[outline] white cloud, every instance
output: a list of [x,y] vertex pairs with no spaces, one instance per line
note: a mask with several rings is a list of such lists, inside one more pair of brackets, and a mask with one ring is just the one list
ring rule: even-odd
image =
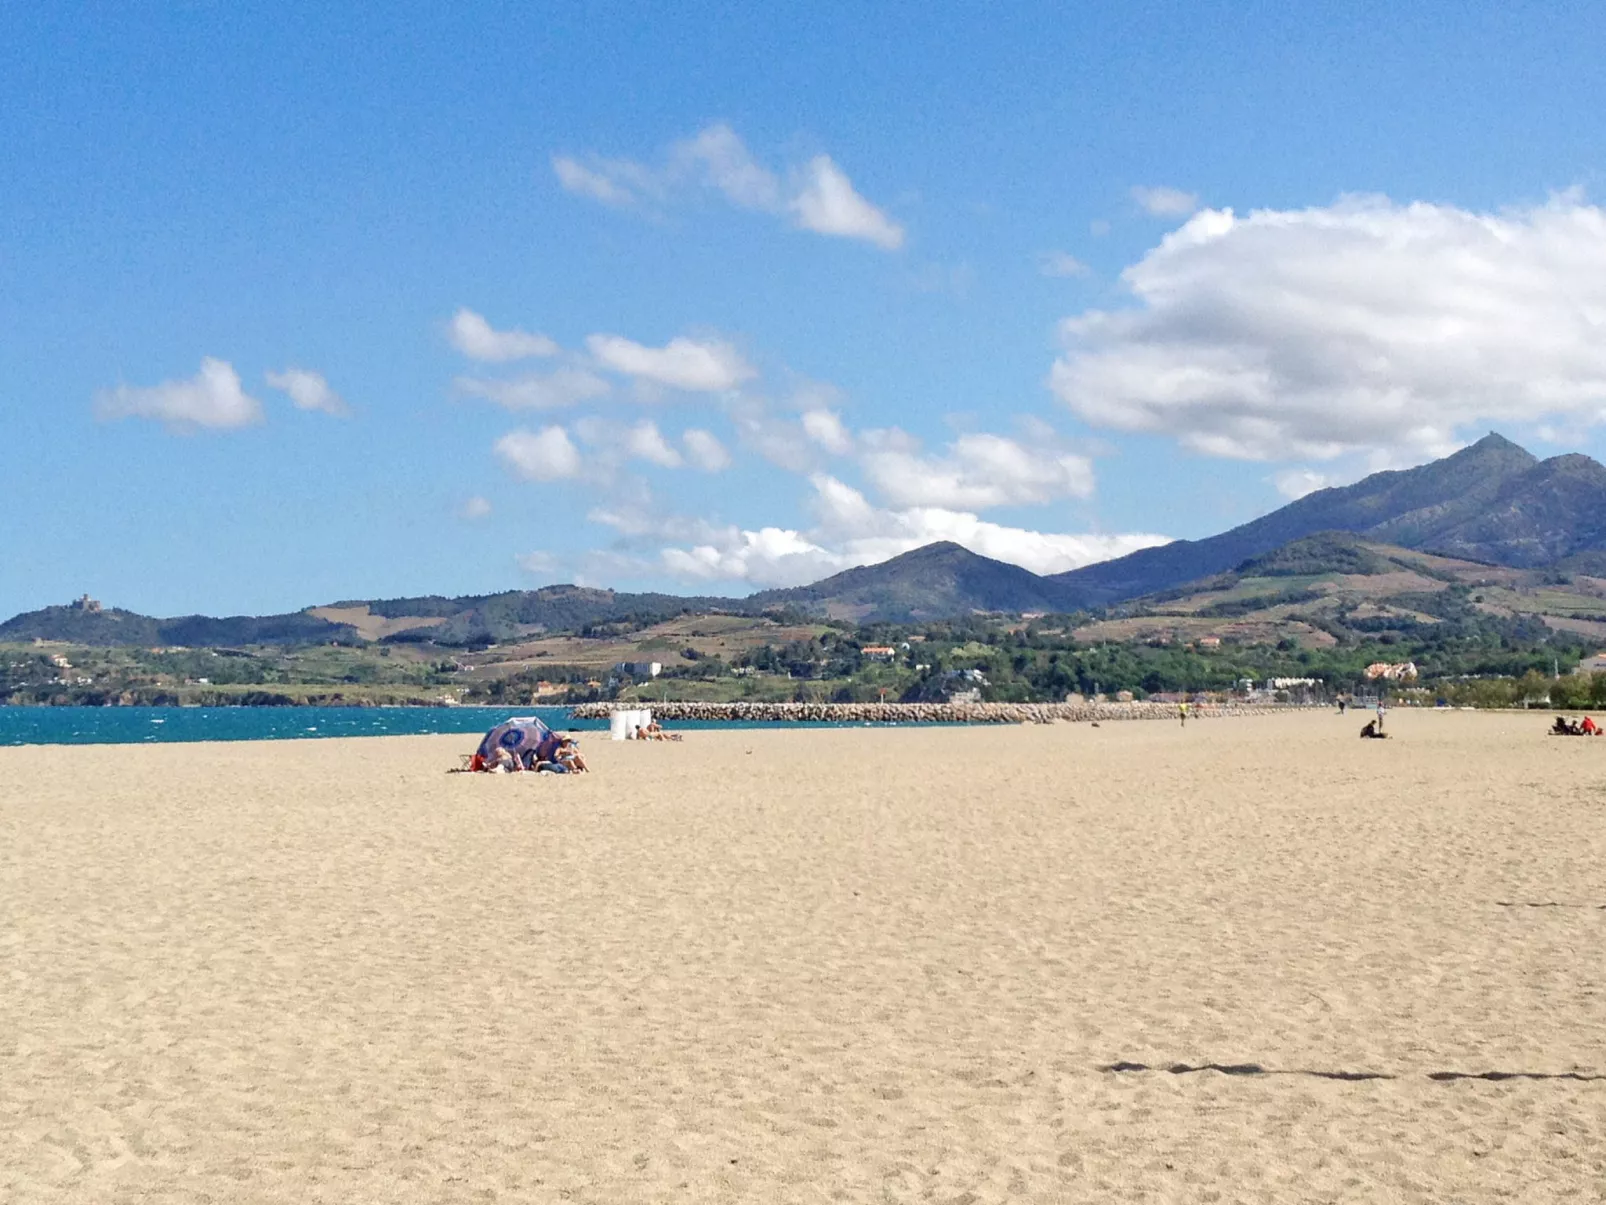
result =
[[1097,427],[1168,433],[1207,454],[1258,459],[1307,458],[1326,460],[1356,450],[1402,462],[1419,461],[1457,447],[1460,430],[1552,419],[1594,424],[1606,419],[1606,211],[1564,195],[1544,205],[1490,215],[1425,203],[1400,205],[1383,198],[1347,198],[1330,207],[1291,211],[1201,211],[1122,275],[1137,304],[1129,310],[1087,312],[1062,324],[1069,350],[1053,367],[1051,386],[1076,414]]
[[757,375],[731,344],[711,340],[700,341],[682,337],[674,338],[662,348],[648,347],[617,335],[595,334],[587,338],[587,346],[593,357],[605,368],[649,382],[685,391],[722,392],[730,390]]
[[917,437],[898,427],[865,429],[859,433],[857,438],[864,451],[871,453],[884,453],[895,452],[913,454],[918,453],[921,447],[921,442]]
[[[665,468],[680,468],[687,462],[672,440],[664,434],[654,422],[646,420],[625,424],[597,416],[585,416],[574,421],[568,429],[586,448],[587,476],[595,483],[613,482],[617,473],[630,460],[642,461]],[[710,451],[697,439],[687,440],[688,454],[699,468],[704,466],[695,456]],[[722,454],[717,441],[706,432],[698,432],[702,436],[706,436]],[[645,485],[639,481],[632,483],[635,488],[644,489]],[[691,452],[694,447],[701,450],[697,453]]]
[[706,128],[693,138],[676,145],[671,158],[693,167],[706,184],[717,189],[733,204],[743,208],[774,211],[782,204],[780,182],[774,174],[755,161],[741,140],[730,127],[721,123]]
[[655,424],[650,421],[644,420],[630,427],[624,432],[623,446],[632,458],[644,460],[662,467],[677,468],[683,463],[680,455],[665,439]]
[[666,509],[654,496],[645,482],[638,479],[625,481],[607,502],[593,508],[586,517],[591,521],[612,528],[631,542],[653,541],[683,543],[697,543],[720,539],[736,528],[722,526],[703,519],[676,514]]
[[1334,479],[1328,475],[1306,468],[1294,468],[1278,472],[1273,476],[1272,482],[1280,494],[1291,501],[1296,500],[1316,491],[1335,484]]
[[562,368],[548,374],[540,375],[533,374],[506,380],[460,377],[454,383],[455,390],[462,395],[483,398],[510,410],[542,410],[563,408],[607,395],[612,388],[606,380],[587,370],[578,368]]
[[582,463],[580,454],[562,426],[548,426],[537,432],[518,430],[503,436],[494,446],[495,453],[511,471],[523,479],[542,482],[574,478],[580,474]]
[[[629,457],[669,464],[672,457],[703,467],[721,467],[729,461],[722,444],[705,430],[683,433],[684,456],[651,422],[626,429],[599,418],[580,419],[570,428],[586,446],[586,477],[612,486],[610,500],[593,508],[587,518],[619,533],[620,543],[593,564],[601,573],[664,573],[689,582],[744,582],[756,587],[801,584],[853,566],[875,563],[934,541],[953,540],[980,553],[1043,573],[1058,572],[1166,542],[1158,535],[1044,532],[983,521],[975,511],[990,506],[1031,504],[1092,493],[1092,469],[1087,457],[1067,452],[1047,425],[1026,423],[1024,441],[984,434],[960,435],[938,456],[922,456],[916,438],[896,427],[852,433],[825,404],[828,396],[811,386],[792,401],[809,409],[794,417],[772,416],[764,400],[737,394],[726,408],[743,441],[791,471],[811,473],[813,526],[799,529],[776,525],[745,527],[674,514],[656,502],[643,479],[613,473]],[[826,444],[853,458],[890,504],[874,505],[861,491],[812,467]]]
[[270,387],[287,393],[298,409],[323,412],[335,416],[347,416],[350,412],[344,400],[329,385],[326,379],[319,373],[287,366],[283,372],[267,372],[264,379]]
[[712,473],[722,471],[730,466],[731,458],[721,441],[709,431],[694,428],[686,430],[681,437],[691,464],[704,471]]
[[185,431],[196,429],[234,429],[262,423],[264,410],[258,400],[244,393],[239,376],[230,363],[211,357],[205,357],[195,378],[165,382],[151,387],[133,387],[125,385],[98,393],[95,399],[95,414],[104,420],[131,417],[147,418],[162,422],[172,430]]
[[525,358],[552,356],[560,350],[556,342],[542,334],[516,330],[498,331],[481,315],[466,308],[460,308],[448,324],[448,339],[455,349],[469,358],[487,362],[506,362]]
[[[744,582],[756,587],[799,585],[854,566],[877,563],[934,541],[951,540],[985,556],[1022,566],[1038,573],[1060,572],[1166,542],[1164,537],[1142,534],[1116,535],[1047,533],[989,523],[970,513],[931,507],[890,510],[874,507],[859,491],[824,473],[811,477],[818,526],[806,531],[770,526],[756,529],[708,527],[691,534],[690,546],[663,548],[658,555],[661,569],[683,580]],[[651,534],[668,534],[661,526]]]
[[517,564],[526,572],[536,575],[549,575],[556,569],[559,563],[558,558],[548,551],[533,551],[521,554],[515,558]]
[[803,413],[801,420],[803,430],[808,439],[833,455],[845,455],[852,451],[854,442],[852,436],[836,412],[825,409],[811,409]]
[[620,208],[650,200],[667,203],[697,187],[712,189],[738,208],[772,214],[787,220],[796,227],[824,235],[864,240],[889,250],[901,247],[905,231],[855,190],[848,176],[829,156],[821,154],[781,175],[759,163],[731,127],[719,122],[672,146],[657,168],[630,160],[558,155],[551,160],[554,172],[564,189]]
[[1038,269],[1041,275],[1059,278],[1078,277],[1088,275],[1091,271],[1089,266],[1067,252],[1057,250],[1044,253],[1038,257]]
[[888,250],[898,249],[904,241],[904,230],[855,191],[849,179],[828,156],[818,155],[803,170],[803,186],[792,199],[789,206],[801,227],[819,233],[866,240]]
[[492,504],[485,497],[476,495],[465,500],[457,510],[457,516],[462,519],[471,521],[487,517],[493,512]]
[[942,457],[921,456],[903,448],[889,447],[865,453],[860,459],[866,475],[886,501],[896,507],[939,507],[970,512],[999,506],[1041,504],[1063,496],[1088,497],[1093,493],[1095,475],[1087,457],[1050,447],[1029,448],[1016,441],[992,434],[967,434],[954,441]]
[[716,542],[703,543],[686,548],[664,548],[661,553],[662,569],[682,580],[743,581],[757,586],[803,584],[837,571],[843,564],[840,557],[816,545],[797,531],[767,526],[757,530],[731,529]]
[[1182,216],[1192,213],[1198,206],[1198,195],[1174,188],[1135,186],[1131,190],[1132,199],[1146,212],[1155,216]]
[[561,184],[567,191],[592,198],[609,205],[622,206],[634,203],[636,198],[633,192],[606,170],[590,168],[567,156],[552,156],[553,169]]
[[827,475],[819,473],[810,479],[816,493],[812,505],[820,524],[814,533],[825,543],[836,544],[854,564],[874,563],[935,541],[952,540],[981,555],[1015,564],[1040,574],[1057,573],[1167,542],[1166,537],[1149,534],[1075,534],[1043,532],[988,523],[971,513],[943,507],[875,508],[860,492]]
[[799,473],[810,471],[818,459],[800,421],[773,415],[764,399],[748,396],[739,396],[728,402],[727,411],[742,446],[757,453],[767,461],[790,472]]

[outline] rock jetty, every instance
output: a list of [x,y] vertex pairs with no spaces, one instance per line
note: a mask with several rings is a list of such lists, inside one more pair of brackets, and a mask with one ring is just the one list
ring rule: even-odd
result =
[[[1140,702],[1112,703],[938,703],[664,702],[576,704],[571,711],[576,719],[607,719],[613,712],[649,706],[655,718],[666,721],[681,721],[1004,724],[1133,720],[1177,720],[1177,704]],[[1269,714],[1292,709],[1284,704],[1192,704],[1189,710],[1190,717],[1210,718],[1228,716]]]

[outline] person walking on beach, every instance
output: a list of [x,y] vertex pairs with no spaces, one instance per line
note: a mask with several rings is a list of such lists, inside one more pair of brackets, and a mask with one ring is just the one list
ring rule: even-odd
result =
[[1178,709],[1180,725],[1185,728],[1188,715],[1188,702],[1184,700],[1179,703]]

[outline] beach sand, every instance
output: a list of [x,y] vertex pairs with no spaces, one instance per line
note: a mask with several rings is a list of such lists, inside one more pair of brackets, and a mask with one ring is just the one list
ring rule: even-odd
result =
[[1547,716],[1395,713],[1390,742],[1359,742],[1354,714],[994,729],[691,732],[679,745],[586,743],[590,777],[446,775],[465,737],[0,750],[0,1201],[21,1202],[892,1201],[1598,1201],[1606,1188],[1606,741],[1546,739]]

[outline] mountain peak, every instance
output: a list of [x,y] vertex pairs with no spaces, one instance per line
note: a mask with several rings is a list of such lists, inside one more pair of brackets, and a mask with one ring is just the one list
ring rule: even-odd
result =
[[1493,431],[1474,443],[1445,458],[1411,468],[1378,472],[1354,484],[1318,491],[1228,532],[1199,541],[1181,541],[1056,576],[1076,601],[1098,605],[1171,587],[1220,572],[1293,541],[1325,531],[1350,532],[1409,548],[1432,548],[1442,536],[1488,508],[1506,486],[1520,482],[1541,463],[1531,453]]
[[1502,451],[1510,451],[1527,452],[1522,447],[1498,433],[1492,431],[1471,445],[1465,450]]
[[1497,433],[1491,432],[1479,440],[1442,459],[1418,467],[1417,472],[1424,470],[1457,471],[1472,466],[1490,466],[1505,471],[1530,468],[1540,463],[1540,459],[1521,446]]
[[923,545],[889,559],[885,564],[898,563],[912,563],[921,561],[951,559],[955,557],[965,558],[988,559],[953,541],[944,540]]
[[791,604],[820,607],[833,617],[865,621],[903,621],[958,617],[977,611],[1058,611],[1062,592],[1052,583],[1023,568],[980,555],[952,541],[940,541],[905,552],[886,561],[849,569],[808,586],[762,592],[746,601],[758,605]]

